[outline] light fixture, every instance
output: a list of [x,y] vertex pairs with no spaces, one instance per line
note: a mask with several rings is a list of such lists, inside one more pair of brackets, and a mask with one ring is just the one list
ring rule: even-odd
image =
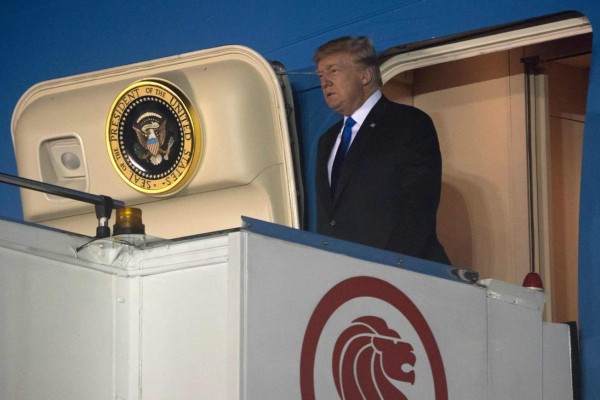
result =
[[116,221],[113,227],[113,235],[130,234],[145,234],[145,227],[142,221],[142,211],[138,208],[132,208],[124,207],[116,209]]

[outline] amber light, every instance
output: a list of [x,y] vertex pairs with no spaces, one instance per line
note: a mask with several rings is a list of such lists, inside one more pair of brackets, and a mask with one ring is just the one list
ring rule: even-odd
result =
[[142,213],[141,209],[137,208],[128,208],[118,208],[116,211],[116,220],[115,224],[113,228],[113,235],[128,234],[145,234],[145,227],[142,221]]

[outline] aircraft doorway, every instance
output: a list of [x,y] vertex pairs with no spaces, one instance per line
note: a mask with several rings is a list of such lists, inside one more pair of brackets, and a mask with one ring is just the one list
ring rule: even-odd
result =
[[413,105],[426,111],[432,118],[438,131],[443,162],[443,184],[438,220],[438,234],[454,265],[479,271],[481,278],[496,278],[520,285],[528,272],[533,269],[542,275],[548,298],[545,313],[545,320],[562,321],[577,321],[577,259],[580,171],[591,44],[591,29],[586,19],[579,17],[516,29],[392,56],[383,63],[384,93],[395,101]]

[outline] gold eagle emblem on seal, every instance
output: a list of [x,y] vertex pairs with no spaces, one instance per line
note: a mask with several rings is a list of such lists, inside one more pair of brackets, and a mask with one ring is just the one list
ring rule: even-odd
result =
[[115,170],[126,183],[137,191],[151,195],[163,195],[172,194],[183,188],[193,176],[199,162],[202,146],[201,128],[195,108],[183,92],[174,85],[166,81],[155,79],[146,79],[133,83],[121,92],[114,102],[109,113],[106,128],[106,140],[109,156]]

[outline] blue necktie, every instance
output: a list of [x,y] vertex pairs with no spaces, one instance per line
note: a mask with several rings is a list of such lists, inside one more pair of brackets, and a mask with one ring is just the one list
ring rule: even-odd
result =
[[350,144],[352,133],[352,127],[357,123],[350,117],[348,117],[345,122],[340,143],[336,153],[331,173],[331,192],[335,193],[336,186],[340,171]]

